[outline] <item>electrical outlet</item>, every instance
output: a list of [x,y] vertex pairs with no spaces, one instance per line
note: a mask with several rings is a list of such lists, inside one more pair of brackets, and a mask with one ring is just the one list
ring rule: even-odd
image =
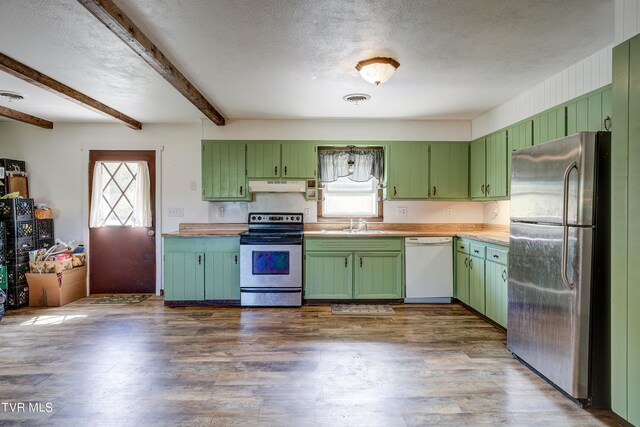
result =
[[224,207],[219,207],[217,210],[217,216],[220,217],[224,217]]
[[400,216],[406,216],[407,214],[407,208],[405,207],[398,207],[397,210],[397,215]]
[[168,208],[167,213],[168,217],[183,217],[184,215],[184,209],[179,207],[175,207],[171,208]]
[[305,208],[304,211],[304,217],[307,218],[310,216],[310,208]]
[[446,211],[446,215],[447,217],[451,217],[453,214],[453,208],[447,208]]

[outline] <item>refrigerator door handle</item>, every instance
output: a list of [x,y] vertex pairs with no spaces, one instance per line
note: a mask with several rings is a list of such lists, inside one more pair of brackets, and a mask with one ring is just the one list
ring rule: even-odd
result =
[[562,216],[563,234],[562,247],[561,270],[562,279],[565,285],[570,289],[574,289],[574,284],[569,281],[567,273],[568,243],[568,233],[569,231],[568,218],[569,177],[573,169],[579,170],[577,164],[574,160],[565,170],[563,181],[563,211]]

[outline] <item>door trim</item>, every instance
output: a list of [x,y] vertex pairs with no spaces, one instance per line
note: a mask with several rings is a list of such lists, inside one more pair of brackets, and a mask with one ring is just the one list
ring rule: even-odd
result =
[[[91,257],[91,251],[89,237],[89,168],[89,152],[93,150],[110,150],[117,151],[136,150],[155,151],[156,161],[156,165],[155,181],[156,185],[155,210],[155,219],[156,269],[156,279],[155,294],[159,296],[162,288],[163,290],[163,267],[164,265],[162,255],[164,252],[162,234],[162,158],[163,146],[153,145],[148,146],[141,144],[138,146],[125,148],[115,143],[111,145],[95,146],[81,149],[82,153],[82,164],[87,166],[81,168],[82,196],[82,208],[81,219],[83,226],[83,240],[88,252],[88,256]],[[90,289],[90,280],[89,263],[87,263],[88,274],[87,279],[86,295],[89,295]]]

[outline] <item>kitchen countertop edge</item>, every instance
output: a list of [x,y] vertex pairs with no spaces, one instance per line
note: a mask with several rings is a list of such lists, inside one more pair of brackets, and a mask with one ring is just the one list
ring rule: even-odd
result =
[[[427,231],[405,231],[361,232],[354,233],[330,231],[304,231],[305,237],[335,238],[372,237],[457,237],[470,239],[503,246],[509,246],[509,235],[505,233],[500,233],[484,231],[465,231],[467,232],[453,231],[450,232],[444,231],[431,232]],[[163,233],[161,237],[237,237],[241,233],[248,230],[245,228],[239,228],[237,229],[206,230],[180,231]]]

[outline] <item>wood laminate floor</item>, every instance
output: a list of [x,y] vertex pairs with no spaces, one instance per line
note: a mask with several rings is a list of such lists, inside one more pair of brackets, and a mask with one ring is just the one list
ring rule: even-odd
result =
[[[505,346],[505,334],[459,305],[396,305],[396,316],[375,318],[331,316],[330,306],[313,306],[300,309],[167,308],[158,296],[136,305],[92,305],[90,297],[60,308],[39,309],[29,308],[9,313],[0,323],[0,424],[83,426],[211,425],[254,426],[395,426],[512,424],[517,425],[614,425],[620,422],[610,411],[584,411],[511,357]],[[14,405],[19,402],[26,404],[23,411]]]

